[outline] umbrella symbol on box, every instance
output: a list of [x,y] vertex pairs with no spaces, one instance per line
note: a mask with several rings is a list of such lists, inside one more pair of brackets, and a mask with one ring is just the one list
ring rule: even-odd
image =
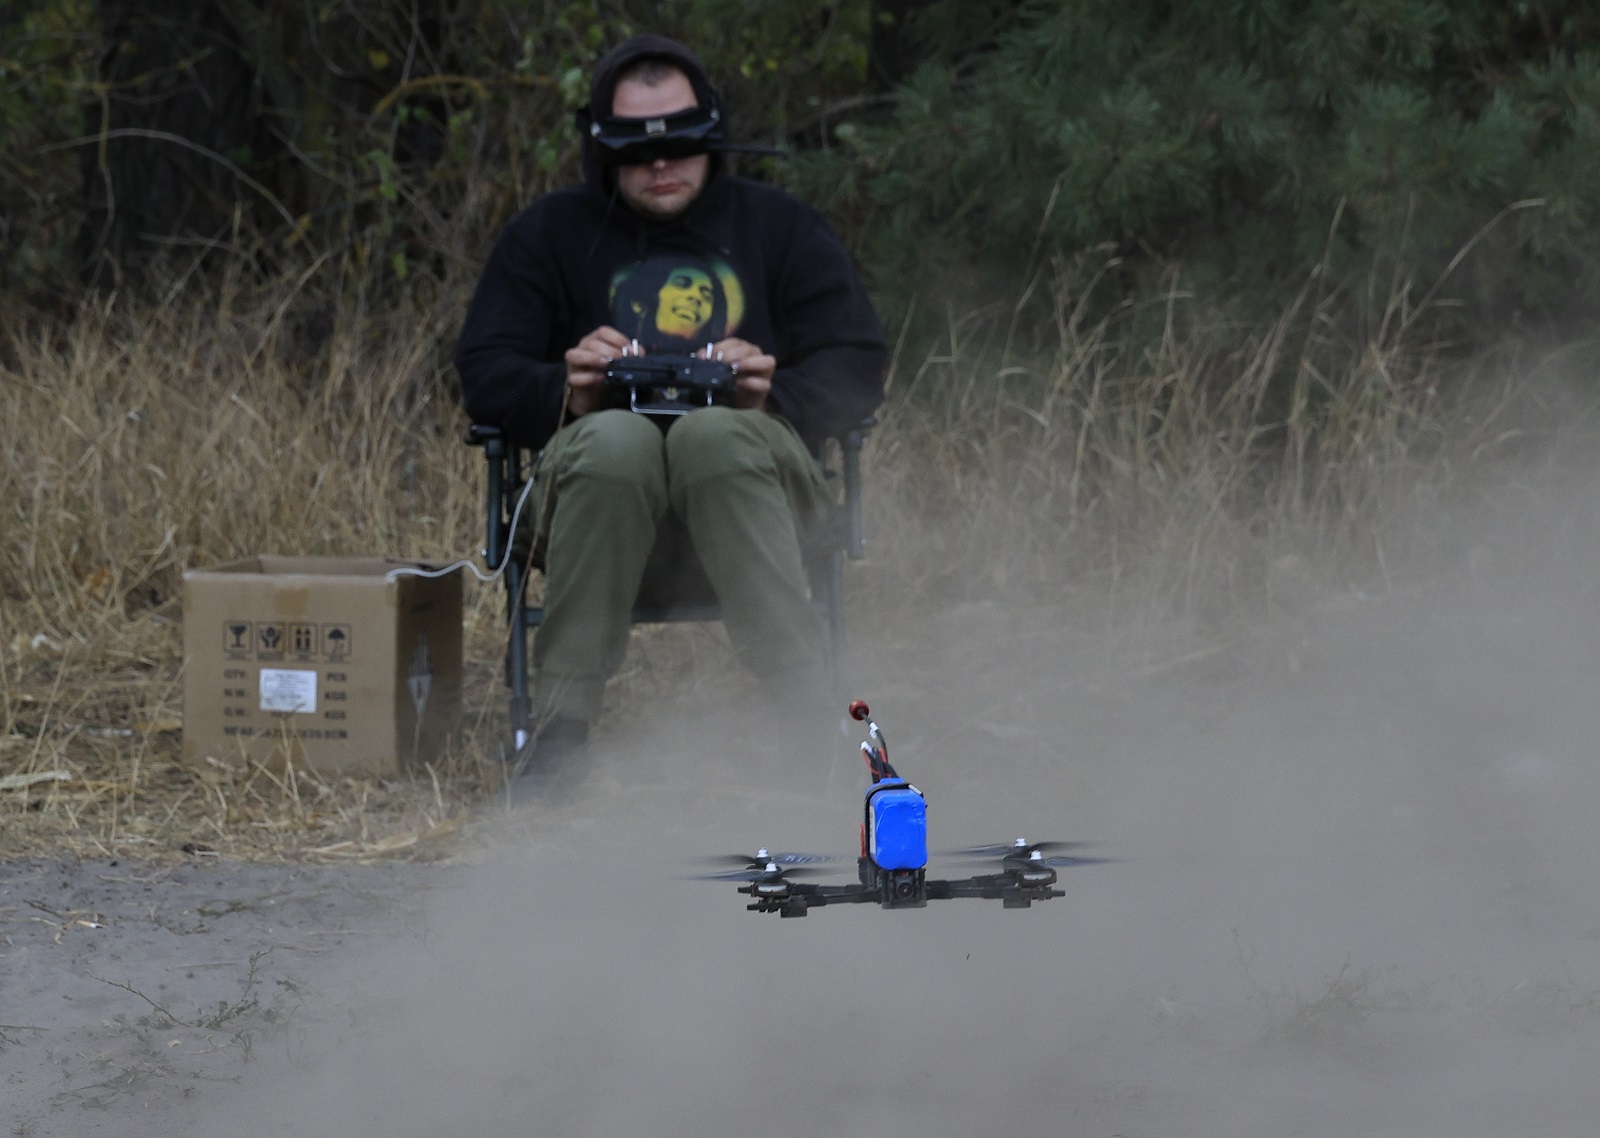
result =
[[324,626],[324,647],[326,656],[330,659],[338,660],[348,657],[350,653],[351,639],[350,626],[345,624],[334,624]]

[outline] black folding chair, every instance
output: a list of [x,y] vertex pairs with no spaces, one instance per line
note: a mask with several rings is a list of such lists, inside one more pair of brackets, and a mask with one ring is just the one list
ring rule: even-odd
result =
[[[517,753],[532,735],[529,670],[531,636],[544,620],[544,609],[527,603],[527,566],[510,556],[512,523],[519,500],[524,502],[518,527],[538,525],[538,489],[526,493],[538,456],[515,444],[497,427],[470,425],[466,442],[483,450],[487,465],[485,562],[492,567],[503,564],[509,626],[505,670],[510,696],[509,713],[512,753]],[[845,560],[860,560],[866,554],[861,499],[860,453],[866,437],[877,421],[870,417],[836,438],[843,496],[831,518],[802,534],[802,550],[813,603],[827,623],[830,639],[832,677],[836,697],[848,692],[843,577]],[[721,620],[721,608],[707,588],[690,587],[683,597],[643,596],[631,612],[632,623],[677,623]]]

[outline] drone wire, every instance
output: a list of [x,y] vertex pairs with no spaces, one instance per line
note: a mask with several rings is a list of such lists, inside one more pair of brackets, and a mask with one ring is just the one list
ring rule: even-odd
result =
[[859,747],[869,768],[869,772],[874,782],[882,781],[881,769],[875,749],[867,742],[862,742]]
[[876,722],[869,719],[868,724],[869,734],[876,744],[878,756],[885,778],[898,778],[899,776],[890,763],[886,737]]
[[899,779],[898,774],[889,762],[886,738],[874,720],[868,719],[868,732],[872,742],[862,742],[860,746],[867,763],[874,782],[880,782],[886,779]]

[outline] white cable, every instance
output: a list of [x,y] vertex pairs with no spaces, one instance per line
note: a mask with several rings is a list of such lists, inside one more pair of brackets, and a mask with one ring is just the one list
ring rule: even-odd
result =
[[439,569],[432,570],[411,566],[396,567],[385,574],[386,581],[391,582],[402,576],[413,576],[427,578],[439,578],[464,569],[469,570],[481,583],[491,584],[501,576],[513,556],[515,537],[522,511],[536,480],[529,477],[520,493],[508,528],[505,553],[499,565],[486,575],[471,559],[459,560]]

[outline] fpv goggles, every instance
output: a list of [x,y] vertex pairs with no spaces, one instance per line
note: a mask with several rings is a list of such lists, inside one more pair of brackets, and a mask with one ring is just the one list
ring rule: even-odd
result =
[[723,148],[724,126],[719,108],[694,106],[663,117],[594,119],[587,108],[577,110],[575,117],[578,128],[597,145],[603,158],[610,164],[627,165],[648,163],[658,159],[684,158]]

